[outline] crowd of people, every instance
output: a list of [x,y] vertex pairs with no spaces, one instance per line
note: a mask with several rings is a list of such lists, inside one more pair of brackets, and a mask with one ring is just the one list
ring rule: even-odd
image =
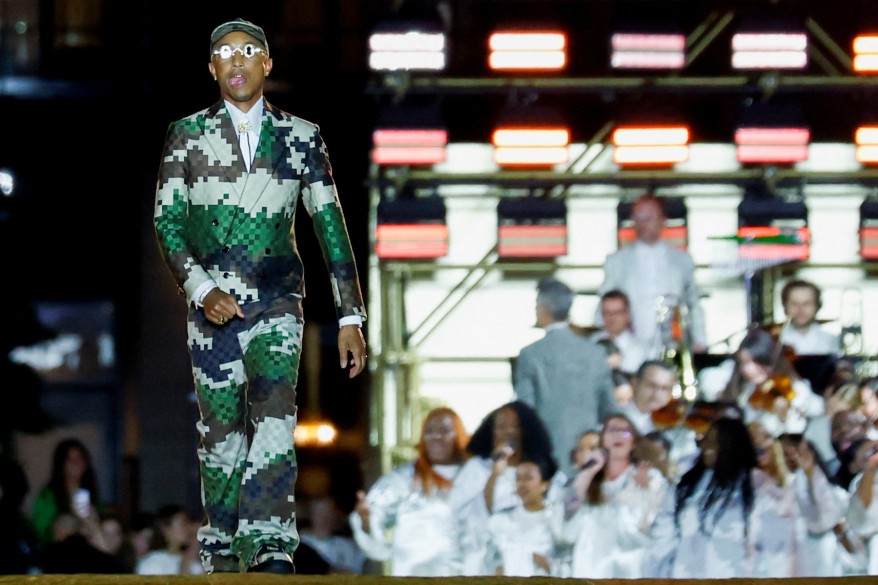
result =
[[[537,285],[535,323],[546,335],[524,348],[513,361],[514,400],[490,413],[470,437],[447,407],[427,414],[416,461],[401,466],[376,481],[349,518],[357,541],[368,556],[388,562],[392,574],[404,576],[489,575],[594,578],[767,578],[878,575],[878,412],[878,378],[860,377],[836,336],[825,330],[815,316],[821,307],[821,291],[814,283],[795,278],[786,283],[780,294],[787,321],[781,325],[750,324],[732,355],[695,370],[691,356],[706,353],[704,322],[692,259],[660,238],[665,222],[662,199],[648,194],[632,204],[631,217],[637,237],[635,243],[608,256],[594,328],[569,322],[575,291],[553,276]],[[800,373],[801,356],[818,357],[819,372]],[[444,440],[432,430],[438,418],[446,420]],[[441,475],[443,483],[424,481],[432,473]],[[695,398],[681,393],[687,387],[696,389]],[[429,444],[446,440],[445,451]]]

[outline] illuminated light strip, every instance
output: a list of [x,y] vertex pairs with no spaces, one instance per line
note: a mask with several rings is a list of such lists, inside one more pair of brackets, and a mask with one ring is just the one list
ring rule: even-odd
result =
[[552,165],[565,163],[570,159],[567,147],[499,147],[494,149],[494,160],[497,165],[506,166],[547,165]]
[[612,137],[614,146],[613,159],[616,164],[674,164],[687,160],[689,152],[688,146],[689,130],[685,127],[621,127],[615,130]]
[[878,126],[863,126],[858,128],[855,134],[855,141],[857,145],[855,155],[857,161],[863,163],[878,163]]
[[806,67],[808,63],[807,54],[804,52],[790,51],[738,51],[733,54],[732,59],[732,67],[736,69],[802,69]]
[[614,148],[613,155],[613,162],[620,165],[637,164],[674,164],[682,162],[688,159],[689,150],[688,146],[623,146]]
[[878,163],[878,143],[873,145],[861,145],[856,147],[855,154],[856,160],[861,163]]
[[491,51],[488,58],[489,67],[493,70],[556,70],[563,69],[567,64],[566,47],[566,35],[558,32],[503,32],[493,33],[489,38],[489,47]]
[[[660,234],[660,239],[676,247],[684,250],[687,248],[688,228],[685,226],[667,226],[663,228]],[[632,243],[637,239],[636,230],[632,227],[623,227],[618,229],[618,239],[621,245],[626,245]]]
[[746,163],[771,162],[778,163],[792,163],[808,160],[809,152],[808,142],[810,138],[810,131],[805,128],[760,128],[746,127],[737,129],[735,133],[736,157],[739,162]]
[[803,33],[736,33],[732,39],[732,67],[736,69],[765,69],[769,68],[790,69],[801,69],[806,67],[808,63],[807,50],[807,36]]
[[612,52],[611,59],[611,67],[620,69],[627,68],[682,69],[685,64],[685,39],[684,35],[666,34],[650,34],[614,33],[611,39]]
[[738,145],[736,152],[736,157],[739,162],[746,163],[766,162],[783,163],[788,163],[801,162],[808,159],[809,152],[807,144],[803,146],[787,145]]
[[433,164],[444,162],[446,158],[446,148],[448,136],[447,131],[436,129],[381,129],[373,132],[373,142],[375,146],[372,152],[372,161],[378,164]]
[[501,128],[494,131],[492,135],[492,143],[497,147],[557,147],[561,146],[566,147],[569,143],[569,131],[565,128]]
[[498,230],[498,255],[502,257],[552,257],[567,255],[567,225],[499,225]]
[[619,146],[672,146],[687,145],[689,138],[689,130],[685,127],[620,127],[614,131],[612,138],[614,145]]
[[376,229],[376,255],[380,258],[436,258],[446,256],[448,249],[448,227],[443,224],[379,224]]
[[874,226],[864,226],[859,229],[860,245],[860,257],[867,259],[878,259],[878,227]]
[[552,165],[566,163],[569,159],[568,145],[570,136],[569,131],[565,128],[499,128],[492,133],[492,142],[495,146],[494,155],[494,161],[499,165],[517,166],[534,165]]
[[810,139],[810,131],[806,128],[773,128],[741,127],[736,130],[735,135],[735,142],[739,145],[806,145]]
[[492,53],[489,58],[489,67],[493,70],[556,70],[563,69],[566,65],[566,57],[565,53],[544,52],[507,51]]
[[804,260],[810,257],[810,230],[806,227],[794,229],[765,226],[745,226],[738,229],[738,238],[747,238],[774,237],[784,235],[794,235],[799,244],[759,243],[749,243],[743,240],[739,245],[738,254],[741,258],[767,260]]
[[441,33],[429,33],[413,31],[402,33],[375,33],[370,36],[369,41],[370,52],[369,59],[369,65],[372,70],[443,70],[446,64],[445,47],[445,35]]
[[446,161],[446,147],[402,146],[378,146],[373,149],[372,154],[372,159],[374,163],[383,165],[398,164],[410,164],[414,165],[423,164],[436,164]]
[[789,51],[793,51],[804,52],[807,47],[807,36],[803,33],[761,33],[754,32],[750,33],[737,33],[732,36],[732,47],[733,51],[756,51],[763,52],[780,51],[784,52]]
[[854,56],[852,64],[852,69],[856,72],[866,73],[869,72],[878,72],[878,35],[860,35],[855,38],[853,42],[853,50]]

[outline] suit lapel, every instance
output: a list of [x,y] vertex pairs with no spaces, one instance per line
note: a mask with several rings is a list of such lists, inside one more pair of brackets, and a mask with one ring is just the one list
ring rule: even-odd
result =
[[271,105],[265,100],[258,145],[241,203],[248,214],[257,204],[272,181],[274,171],[280,162],[285,152],[285,148],[282,135],[275,131],[275,119],[280,116]]

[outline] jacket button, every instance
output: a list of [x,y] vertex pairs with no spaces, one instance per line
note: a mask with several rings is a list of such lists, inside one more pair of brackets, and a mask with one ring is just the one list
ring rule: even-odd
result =
[[266,248],[265,250],[265,254],[268,255],[272,254],[271,253],[271,249],[270,248]]
[[219,223],[218,219],[213,219],[212,221],[212,225],[214,226],[218,226],[219,224]]
[[224,272],[223,274],[223,278],[229,278],[229,274],[228,272]]
[[228,253],[230,251],[230,247],[228,246],[224,246],[223,248],[223,252]]

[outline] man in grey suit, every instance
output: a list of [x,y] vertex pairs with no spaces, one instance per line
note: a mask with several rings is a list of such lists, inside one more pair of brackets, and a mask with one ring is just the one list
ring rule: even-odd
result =
[[553,442],[553,452],[560,468],[570,475],[572,464],[570,454],[581,433],[596,428],[606,415],[618,409],[614,397],[611,371],[606,361],[606,353],[598,344],[573,330],[569,324],[569,314],[575,294],[565,283],[553,278],[546,278],[539,283],[536,306],[536,325],[546,331],[545,337],[523,348],[515,362],[514,387],[518,399],[531,405],[547,425]]

